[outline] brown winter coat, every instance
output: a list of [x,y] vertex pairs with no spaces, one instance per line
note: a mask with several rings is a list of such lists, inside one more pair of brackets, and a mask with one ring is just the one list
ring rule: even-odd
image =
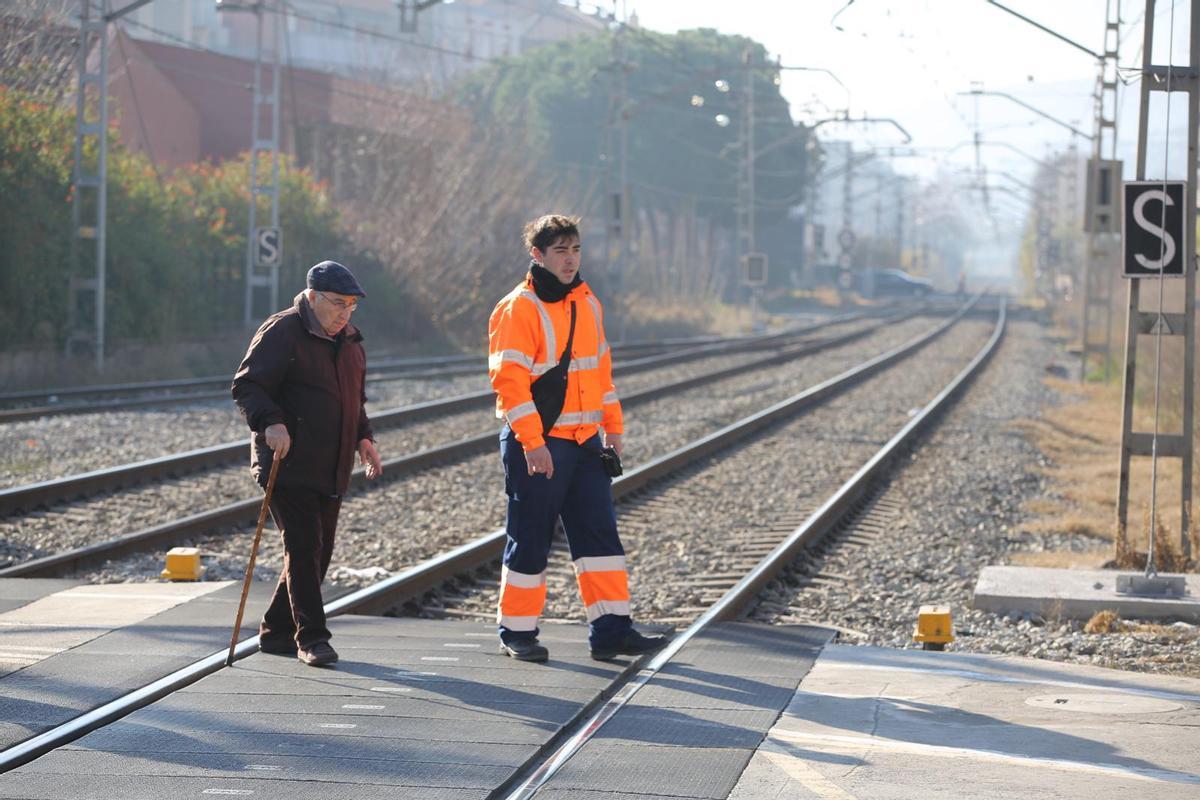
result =
[[273,455],[265,443],[264,430],[274,423],[285,423],[292,440],[290,449],[279,470],[276,485],[310,489],[326,495],[344,495],[348,485],[359,440],[374,438],[365,409],[364,385],[366,362],[361,333],[350,323],[333,339],[322,330],[302,292],[291,308],[270,316],[257,331],[233,380],[232,396],[253,432],[251,472],[260,485],[265,485]]

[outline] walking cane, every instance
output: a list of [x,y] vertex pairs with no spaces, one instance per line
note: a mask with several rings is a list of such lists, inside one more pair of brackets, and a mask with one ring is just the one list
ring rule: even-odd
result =
[[243,583],[242,591],[228,653],[225,664],[229,667],[232,663],[251,582],[262,532],[269,509],[269,505],[281,459],[277,448],[274,455],[265,492],[264,498],[260,512],[252,548]]

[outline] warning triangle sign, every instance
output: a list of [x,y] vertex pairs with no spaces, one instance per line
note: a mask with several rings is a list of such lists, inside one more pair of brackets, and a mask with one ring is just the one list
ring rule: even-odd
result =
[[1161,314],[1159,314],[1157,319],[1149,331],[1150,334],[1159,334],[1172,335],[1173,333],[1165,316]]

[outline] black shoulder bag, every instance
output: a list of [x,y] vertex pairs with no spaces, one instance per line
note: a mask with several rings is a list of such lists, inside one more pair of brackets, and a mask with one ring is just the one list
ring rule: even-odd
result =
[[570,306],[570,324],[568,340],[556,366],[542,375],[531,384],[531,391],[534,403],[543,425],[543,435],[547,435],[561,414],[565,402],[576,318],[576,306],[573,300]]

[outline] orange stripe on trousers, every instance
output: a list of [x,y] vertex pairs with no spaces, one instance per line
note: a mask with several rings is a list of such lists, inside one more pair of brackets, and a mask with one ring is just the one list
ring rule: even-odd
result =
[[578,574],[577,578],[581,595],[585,606],[589,606],[598,601],[629,601],[628,579],[626,571],[622,570],[612,571],[586,572]]
[[500,609],[502,614],[508,616],[540,616],[544,606],[547,591],[545,583],[535,588],[524,588],[509,584],[502,587],[500,602]]

